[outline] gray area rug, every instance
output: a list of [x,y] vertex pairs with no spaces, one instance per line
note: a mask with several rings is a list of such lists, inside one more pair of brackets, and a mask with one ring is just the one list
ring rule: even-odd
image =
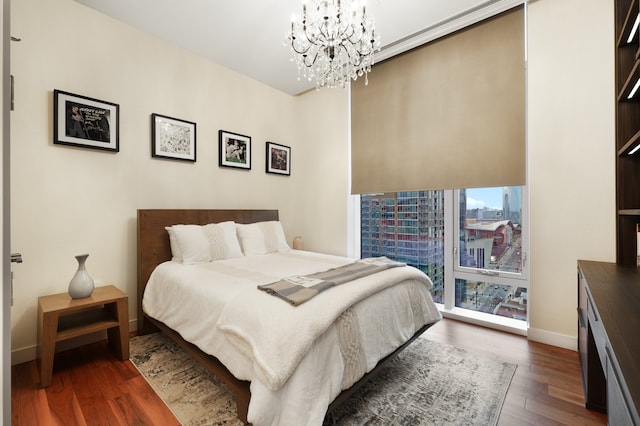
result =
[[[354,425],[493,425],[497,423],[506,393],[517,366],[455,347],[419,337],[392,361],[371,381],[360,389],[325,419],[325,425],[349,426]],[[235,416],[235,400],[232,392],[165,336],[158,333],[133,338],[130,342],[131,361],[181,422],[185,425],[243,425]]]

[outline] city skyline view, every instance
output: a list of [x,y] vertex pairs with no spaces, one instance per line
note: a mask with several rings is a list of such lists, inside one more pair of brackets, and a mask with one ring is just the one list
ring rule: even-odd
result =
[[491,209],[503,209],[503,201],[502,197],[503,193],[503,187],[492,187],[490,188],[472,188],[466,189],[467,199],[467,209],[473,209],[477,208],[480,209],[484,208]]
[[[459,266],[466,270],[466,279],[456,276],[451,285],[455,285],[455,306],[476,311],[523,320],[527,318],[527,290],[517,278],[522,273],[521,229],[522,187],[495,187],[460,190],[459,219],[454,219],[459,225]],[[365,195],[361,197],[361,257],[385,256],[412,265],[426,273],[433,281],[432,295],[436,303],[444,303],[444,272],[445,268],[444,225],[445,212],[444,191],[418,191]],[[479,274],[477,279],[469,279],[469,272],[490,270],[500,274],[507,273],[516,278],[511,284],[496,283],[485,274]]]

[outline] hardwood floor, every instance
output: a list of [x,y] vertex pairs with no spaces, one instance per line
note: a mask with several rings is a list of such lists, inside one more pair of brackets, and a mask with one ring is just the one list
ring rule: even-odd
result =
[[[12,367],[12,422],[14,426],[37,425],[179,425],[177,420],[129,361],[120,362],[108,351],[106,341],[56,354],[51,386],[45,389],[38,389],[39,375],[35,360]],[[456,321],[445,319],[432,327],[425,334],[430,339],[462,347],[479,354],[487,354],[518,365],[504,404],[499,422],[501,426],[548,425],[606,425],[606,416],[584,408],[579,358],[576,352],[528,341],[525,338]]]
[[606,415],[588,410],[584,407],[583,390],[579,357],[577,352],[529,341],[524,337],[445,319],[428,330],[425,335],[432,340],[451,344],[471,351],[478,354],[487,354],[518,365],[517,369],[507,394],[498,425],[507,426],[517,426],[534,425],[538,426],[555,425],[606,425]]
[[51,386],[45,389],[39,389],[39,372],[35,361],[17,365],[12,367],[12,426],[48,425],[72,426],[77,425],[180,425],[178,421],[130,361],[120,361],[111,353],[106,341],[55,354]]

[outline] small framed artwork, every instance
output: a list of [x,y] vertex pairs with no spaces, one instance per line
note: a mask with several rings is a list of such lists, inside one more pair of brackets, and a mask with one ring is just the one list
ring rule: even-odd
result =
[[251,168],[251,138],[252,137],[222,130],[219,130],[219,166],[245,169],[250,170]]
[[272,142],[266,142],[266,172],[270,173],[286,175],[290,175],[291,168],[291,147],[276,144]]
[[152,157],[163,158],[195,162],[196,160],[196,123],[178,119],[154,113],[152,115]]
[[119,152],[119,105],[109,102],[61,91],[56,89],[54,93],[54,144],[57,144]]

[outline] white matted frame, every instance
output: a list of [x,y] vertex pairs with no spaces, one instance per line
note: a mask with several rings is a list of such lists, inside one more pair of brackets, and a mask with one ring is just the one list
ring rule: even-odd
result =
[[219,130],[219,166],[237,168],[249,170],[251,169],[251,138],[252,137],[222,130]]
[[152,157],[163,158],[195,162],[196,160],[196,123],[154,113],[152,115]]
[[52,143],[56,144],[119,152],[119,105],[117,104],[62,91],[55,89],[54,94],[54,139]]

